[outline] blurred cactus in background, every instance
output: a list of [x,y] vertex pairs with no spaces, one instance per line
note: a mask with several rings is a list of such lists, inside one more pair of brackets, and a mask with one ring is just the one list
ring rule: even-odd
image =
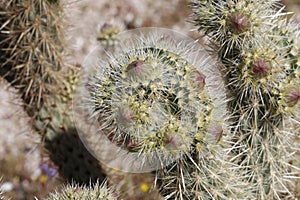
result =
[[47,94],[56,94],[57,89],[55,85],[61,86],[63,85],[58,74],[62,67],[63,63],[62,52],[63,48],[62,37],[62,20],[61,22],[62,8],[58,2],[44,1],[29,1],[6,1],[1,8],[4,9],[1,13],[1,20],[3,24],[1,27],[1,75],[11,82],[14,86],[22,91],[22,95],[28,111],[30,115],[34,116],[37,109],[41,107],[45,99]]
[[43,141],[46,149],[50,157],[59,168],[60,175],[70,181],[76,181],[80,183],[88,183],[92,180],[103,179],[105,176],[97,160],[86,150],[78,136],[72,120],[72,95],[76,82],[76,68],[67,65],[64,56],[64,47],[63,26],[65,25],[63,19],[63,6],[59,1],[29,0],[22,0],[20,1],[9,1],[1,3],[0,21],[2,22],[0,29],[0,37],[1,65],[0,72],[15,88],[19,89],[22,98],[24,102],[24,107],[29,116],[32,117],[32,124],[35,130],[44,137]]
[[97,39],[104,48],[107,49],[114,46],[118,44],[119,41],[118,40],[117,35],[121,32],[121,28],[120,25],[111,24],[107,23],[104,23],[100,28],[99,33],[98,31]]
[[299,33],[292,20],[287,19],[288,13],[283,12],[283,7],[275,0],[254,1],[240,0],[217,1],[211,0],[203,1],[193,0],[192,7],[194,14],[194,23],[200,32],[207,36],[213,54],[217,54],[222,64],[221,70],[225,78],[229,101],[228,106],[232,114],[231,134],[235,136],[230,151],[233,156],[232,161],[245,169],[246,181],[252,184],[252,189],[256,199],[281,199],[287,196],[294,199],[298,198],[292,192],[297,174],[294,170],[299,168],[290,164],[297,149],[294,142],[299,130],[295,128],[299,121],[299,94],[298,87],[300,83],[298,62],[299,58],[299,45],[297,37]]

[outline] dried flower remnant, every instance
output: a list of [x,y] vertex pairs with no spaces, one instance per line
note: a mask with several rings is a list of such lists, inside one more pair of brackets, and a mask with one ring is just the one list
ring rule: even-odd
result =
[[295,106],[299,101],[300,99],[300,93],[299,89],[296,88],[296,87],[292,87],[287,91],[286,96],[286,101],[288,106],[291,107]]
[[252,69],[255,76],[256,74],[256,77],[262,78],[263,77],[267,76],[267,75],[269,72],[271,68],[270,63],[268,61],[262,60],[257,60],[259,61],[255,61],[252,65]]
[[129,78],[142,79],[147,77],[147,75],[149,75],[151,67],[151,65],[145,61],[141,60],[136,60],[132,62],[128,65],[128,66],[126,70],[126,74]]
[[195,87],[201,91],[203,89],[204,89],[206,82],[205,83],[206,76],[202,73],[197,70],[193,70],[190,74],[191,80],[191,84],[195,86]]
[[249,23],[249,19],[247,15],[238,13],[237,13],[233,14],[233,15],[230,20],[230,24],[233,30],[236,31],[240,32],[245,31],[248,27]]

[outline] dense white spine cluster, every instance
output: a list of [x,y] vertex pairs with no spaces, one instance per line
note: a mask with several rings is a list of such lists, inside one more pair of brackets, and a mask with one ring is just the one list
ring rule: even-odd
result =
[[241,193],[241,187],[246,186],[236,178],[238,167],[225,161],[227,156],[220,148],[222,137],[226,137],[226,103],[224,86],[216,63],[208,55],[200,45],[180,38],[170,31],[155,29],[155,31],[148,29],[137,34],[128,33],[120,41],[120,50],[109,55],[110,59],[99,64],[91,73],[85,86],[89,92],[88,102],[90,114],[98,123],[100,132],[105,134],[112,142],[129,152],[138,154],[142,164],[147,165],[146,159],[150,157],[160,163],[159,168],[155,168],[157,176],[157,183],[160,187],[161,192],[166,199],[208,199],[212,198],[221,199],[228,197],[244,199],[242,197],[249,196],[247,192]]
[[77,185],[73,183],[65,186],[59,191],[52,193],[50,193],[48,197],[44,198],[44,200],[72,200],[76,199],[87,200],[93,199],[106,200],[117,200],[117,196],[113,191],[112,189],[107,187],[106,184],[99,184],[99,182],[95,183],[88,186],[83,186]]
[[[175,46],[169,45],[164,38],[152,36],[147,42],[146,38],[133,41],[136,45],[130,47],[130,50],[125,50],[119,55],[114,55],[114,61],[99,67],[101,72],[96,74],[91,82],[88,83],[90,88],[93,88],[91,93],[94,115],[97,115],[99,123],[101,128],[113,141],[117,141],[123,147],[133,151],[137,151],[143,154],[158,154],[164,156],[172,155],[176,157],[190,151],[194,138],[204,134],[207,130],[211,120],[213,106],[212,101],[207,91],[206,80],[206,76],[203,71],[192,65],[187,59],[177,52]],[[155,45],[161,43],[162,47]]]

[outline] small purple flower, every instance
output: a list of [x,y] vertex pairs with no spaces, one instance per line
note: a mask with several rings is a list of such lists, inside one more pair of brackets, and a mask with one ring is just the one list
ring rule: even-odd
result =
[[57,173],[57,170],[53,168],[49,168],[47,175],[50,177],[54,177]]
[[47,175],[48,177],[49,178],[53,177],[57,174],[57,170],[51,167],[50,168],[48,163],[44,163],[43,165],[42,163],[41,170],[43,175]]
[[46,174],[49,168],[49,165],[47,163],[43,163],[45,164],[42,164],[41,169],[42,173],[45,174]]

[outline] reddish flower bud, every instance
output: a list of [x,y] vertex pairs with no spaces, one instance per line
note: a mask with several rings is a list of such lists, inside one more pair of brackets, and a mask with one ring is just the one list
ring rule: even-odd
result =
[[300,91],[298,90],[296,89],[298,88],[292,87],[288,92],[286,96],[286,99],[288,106],[292,107],[296,105],[299,101],[300,97]]
[[217,124],[212,124],[210,127],[208,132],[210,133],[214,142],[217,143],[220,141],[223,135],[223,128],[220,124],[216,123]]
[[135,147],[136,147],[136,145],[134,141],[132,140],[130,140],[127,145],[127,148],[131,149]]
[[200,72],[196,70],[194,70],[191,74],[191,80],[193,85],[198,89],[203,89],[205,85],[206,81],[205,83],[206,76]]
[[232,29],[236,30],[241,32],[247,29],[249,24],[248,17],[248,16],[243,14],[237,13],[233,15],[230,20],[231,25]]
[[255,61],[252,65],[252,69],[254,74],[258,77],[265,77],[268,73],[270,71],[271,67],[269,62],[264,60],[257,60],[259,61]]
[[131,62],[128,66],[126,70],[127,75],[132,78],[142,78],[148,74],[149,69],[151,66],[144,61],[138,60]]
[[130,124],[133,120],[133,110],[132,112],[131,108],[127,107],[120,107],[118,110],[117,117],[116,119],[118,124],[122,125],[126,125]]

